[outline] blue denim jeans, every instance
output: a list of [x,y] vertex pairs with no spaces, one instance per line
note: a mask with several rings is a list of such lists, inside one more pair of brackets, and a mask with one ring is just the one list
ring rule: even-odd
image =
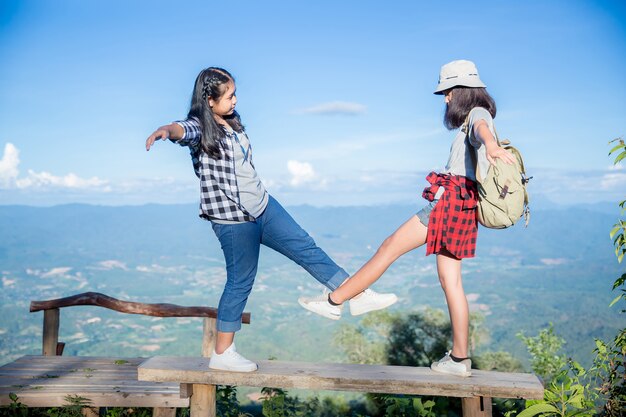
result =
[[264,212],[255,221],[232,224],[220,224],[212,222],[213,229],[220,242],[224,254],[227,272],[227,281],[218,306],[217,330],[223,332],[235,332],[241,328],[241,318],[256,275],[261,244],[273,249],[289,258],[301,266],[322,284],[332,290],[336,289],[349,275],[333,261],[295,221],[273,197],[269,196],[268,204]]

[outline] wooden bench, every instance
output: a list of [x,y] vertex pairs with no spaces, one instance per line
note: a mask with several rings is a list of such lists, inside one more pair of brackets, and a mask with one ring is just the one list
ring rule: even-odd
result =
[[[543,399],[544,388],[538,378],[531,374],[492,372],[475,370],[470,378],[462,378],[434,373],[429,368],[392,366],[268,361],[258,361],[260,370],[250,373],[239,373],[209,370],[208,361],[214,345],[216,310],[211,308],[174,306],[169,304],[147,304],[123,302],[97,293],[87,293],[63,299],[31,303],[31,311],[44,310],[43,356],[26,356],[0,368],[0,405],[10,404],[9,393],[15,392],[23,404],[35,407],[49,407],[62,405],[67,394],[88,398],[93,406],[155,406],[154,416],[174,417],[176,407],[189,405],[192,417],[212,417],[216,415],[215,385],[224,385],[347,391],[379,393],[461,397],[464,417],[491,417],[491,398]],[[58,342],[59,308],[73,305],[96,305],[128,313],[167,317],[204,317],[204,332],[201,357],[152,357],[142,362],[141,358],[117,358],[57,357],[62,353],[64,344]],[[242,321],[249,324],[250,315],[246,313]]]
[[[464,378],[435,373],[428,368],[395,366],[267,361],[258,361],[259,367],[258,371],[249,373],[240,373],[209,370],[207,358],[191,357],[153,357],[138,366],[138,378],[143,381],[162,382],[175,382],[192,385],[183,386],[183,391],[195,393],[198,388],[205,386],[225,385],[323,390],[354,391],[358,392],[462,397],[463,417],[484,417],[492,415],[491,398],[543,399],[544,387],[534,374],[510,373],[474,370],[472,377]],[[191,402],[191,417],[215,416],[214,406],[208,410]]]
[[[204,317],[202,356],[209,356],[212,351],[216,327],[217,309],[207,307],[189,307],[170,304],[147,304],[123,301],[98,293],[84,293],[61,299],[31,302],[30,312],[44,311],[42,356],[25,356],[0,367],[0,405],[11,404],[10,393],[18,395],[19,402],[29,407],[55,407],[67,405],[67,396],[78,396],[87,399],[90,407],[83,410],[84,415],[97,415],[96,407],[154,407],[154,416],[165,417],[175,417],[176,407],[189,407],[191,393],[181,392],[179,383],[148,382],[138,380],[138,366],[146,358],[90,357],[63,357],[64,343],[59,342],[60,308],[81,305],[99,306],[125,313],[162,317]],[[202,403],[215,403],[215,388],[206,386],[203,392],[199,387],[195,401],[205,407]],[[250,314],[245,312],[241,322],[250,323]]]

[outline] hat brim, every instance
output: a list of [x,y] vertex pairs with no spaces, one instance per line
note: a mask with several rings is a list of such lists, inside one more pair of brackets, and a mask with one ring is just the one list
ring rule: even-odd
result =
[[433,94],[442,95],[444,91],[456,87],[460,86],[474,88],[483,88],[487,86],[476,76],[471,77],[455,78],[445,80],[439,83]]

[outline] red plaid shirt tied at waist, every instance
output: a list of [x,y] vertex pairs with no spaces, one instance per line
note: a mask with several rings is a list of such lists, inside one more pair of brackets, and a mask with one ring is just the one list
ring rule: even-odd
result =
[[474,257],[475,253],[477,234],[476,210],[477,204],[477,187],[475,182],[463,176],[443,174],[432,172],[425,178],[431,185],[424,189],[422,196],[429,201],[433,201],[439,187],[443,187],[445,191],[431,212],[428,225],[426,255],[436,254],[445,249],[458,259]]

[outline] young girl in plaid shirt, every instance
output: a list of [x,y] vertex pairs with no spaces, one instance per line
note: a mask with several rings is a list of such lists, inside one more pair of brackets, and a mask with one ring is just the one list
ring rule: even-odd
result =
[[299,301],[304,307],[319,314],[327,314],[377,280],[395,260],[407,252],[426,244],[426,255],[435,253],[439,279],[446,298],[453,330],[453,347],[442,359],[433,363],[431,369],[438,372],[462,376],[471,376],[471,361],[468,357],[469,309],[462,284],[461,271],[461,259],[474,256],[477,232],[476,210],[477,196],[475,167],[472,160],[471,152],[476,152],[481,172],[486,172],[490,164],[498,157],[507,163],[513,163],[513,156],[496,143],[492,119],[496,116],[496,106],[479,77],[475,65],[469,61],[454,61],[442,67],[436,94],[443,95],[446,106],[444,124],[449,130],[461,128],[454,139],[446,168],[440,173],[430,173],[426,179],[431,185],[424,190],[423,195],[430,203],[397,229],[393,234],[384,241],[374,256],[354,275],[326,298],[304,298]]
[[[212,67],[201,71],[195,82],[188,118],[159,128],[145,140],[147,151],[159,139],[167,139],[189,148],[195,172],[200,181],[201,196],[200,217],[210,221],[224,254],[227,272],[227,280],[218,307],[216,346],[209,362],[209,368],[243,372],[249,372],[258,369],[256,364],[236,352],[233,335],[241,328],[241,318],[256,275],[260,245],[268,246],[296,262],[330,290],[336,289],[348,276],[313,240],[266,190],[257,173],[253,162],[251,145],[235,107],[237,103],[234,78],[224,69]],[[350,301],[352,314],[361,314],[386,307],[396,302],[398,298],[393,294],[380,294],[368,289]]]

